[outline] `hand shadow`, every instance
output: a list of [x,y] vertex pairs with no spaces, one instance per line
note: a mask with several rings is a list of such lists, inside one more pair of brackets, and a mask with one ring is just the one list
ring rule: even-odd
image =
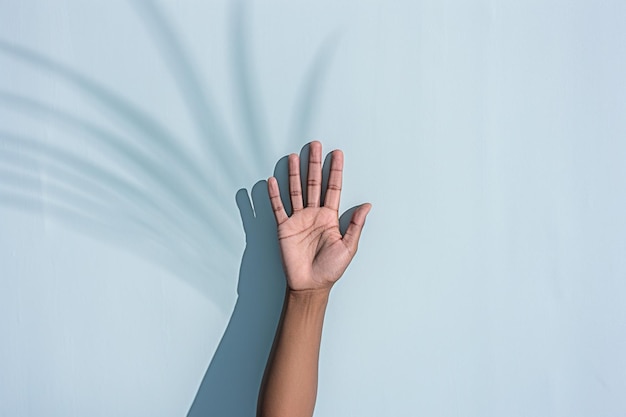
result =
[[[258,181],[251,190],[252,203],[246,189],[241,189],[235,194],[246,237],[246,247],[242,258],[238,286],[238,298],[231,319],[205,375],[187,417],[255,417],[259,390],[282,310],[285,292],[285,279],[280,257],[274,216],[269,200],[266,181]],[[275,167],[274,174],[280,185],[281,197],[287,213],[291,213],[288,185],[288,156],[279,159]],[[340,217],[340,230],[344,233],[356,206]],[[324,179],[326,182],[331,158],[327,157],[324,163]],[[300,153],[301,161],[308,160],[308,144]],[[303,162],[301,170],[303,183],[306,181],[307,164]]]
[[[236,194],[236,199],[246,236],[246,246],[241,263],[238,286],[238,298],[230,321],[200,386],[187,417],[255,417],[259,389],[282,309],[285,291],[285,279],[279,252],[276,229],[276,224],[267,193],[267,182],[263,180],[256,183],[251,192],[252,202],[245,189],[240,189]],[[287,157],[280,160],[276,166],[275,175],[282,179],[281,184],[287,179]]]

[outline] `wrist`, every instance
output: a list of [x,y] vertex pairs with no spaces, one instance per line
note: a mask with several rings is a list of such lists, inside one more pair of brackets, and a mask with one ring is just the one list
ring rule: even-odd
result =
[[311,274],[301,273],[292,274],[286,273],[287,288],[289,292],[311,295],[320,294],[324,293],[328,294],[334,285],[336,279],[326,279],[318,277],[313,277]]
[[331,287],[326,288],[312,289],[304,289],[296,290],[289,288],[287,290],[287,297],[289,301],[299,304],[316,305],[326,305],[330,294]]

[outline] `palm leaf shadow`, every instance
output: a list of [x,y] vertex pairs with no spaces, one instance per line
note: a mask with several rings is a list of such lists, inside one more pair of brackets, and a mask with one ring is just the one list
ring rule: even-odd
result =
[[[215,204],[213,200],[207,199],[205,203],[199,201],[200,185],[190,189],[190,179],[196,178],[190,172],[178,169],[174,172],[178,177],[173,176],[162,170],[162,166],[171,166],[175,164],[170,155],[162,152],[154,152],[145,147],[141,147],[129,140],[109,130],[90,122],[56,109],[49,105],[18,95],[0,91],[0,104],[5,104],[17,111],[22,111],[32,117],[42,116],[46,121],[58,124],[62,128],[74,131],[82,137],[86,135],[90,136],[90,144],[94,145],[101,152],[112,160],[123,162],[126,169],[143,184],[150,184],[153,198],[160,204],[166,204],[171,201],[180,215],[184,213],[193,215],[189,219],[196,219],[195,225],[203,227],[207,232],[217,233],[219,238],[229,241],[227,235],[219,235],[220,231],[205,222],[205,214],[207,209],[216,214],[226,215],[227,211],[223,206]],[[47,151],[52,151],[53,147],[47,147]],[[74,156],[73,161],[81,160]]]
[[[187,108],[192,118],[201,142],[201,148],[207,155],[215,158],[219,164],[219,170],[229,178],[236,180],[246,178],[247,167],[234,166],[226,162],[233,159],[246,160],[241,153],[241,144],[233,137],[228,137],[223,122],[219,116],[208,88],[204,86],[195,68],[192,64],[184,44],[179,40],[172,25],[167,19],[156,2],[149,2],[134,0],[131,4],[136,8],[159,48],[165,64],[169,67]],[[220,139],[219,147],[216,142],[216,138]]]
[[[131,182],[125,180],[113,171],[105,169],[95,163],[90,163],[61,148],[50,146],[31,138],[0,131],[0,139],[4,145],[0,152],[3,163],[0,168],[4,168],[13,165],[15,170],[26,170],[27,174],[33,175],[38,172],[41,164],[45,164],[46,170],[46,177],[65,187],[91,199],[105,204],[112,207],[123,207],[127,209],[130,217],[150,228],[157,236],[155,224],[159,226],[167,236],[176,236],[190,248],[197,248],[199,243],[192,240],[194,236],[185,234],[183,228],[171,219],[168,211],[161,205],[156,203],[154,197],[146,194],[145,190]],[[69,198],[61,199],[73,207],[86,211],[83,206]],[[118,216],[123,213],[118,213],[117,220],[124,221],[124,216]]]
[[[35,51],[0,40],[0,53],[64,82],[101,111],[107,121],[123,127],[120,134],[91,121],[31,98],[10,92],[0,92],[0,103],[33,118],[50,123],[101,152],[102,160],[86,161],[76,151],[61,143],[50,144],[38,139],[0,131],[0,202],[2,206],[54,218],[69,228],[99,240],[122,242],[137,254],[162,266],[200,291],[224,309],[230,297],[227,274],[224,267],[228,260],[211,257],[213,244],[234,248],[237,241],[229,202],[222,193],[224,187],[217,181],[234,183],[269,165],[273,154],[258,92],[255,88],[254,68],[249,57],[249,38],[245,0],[233,1],[231,17],[231,64],[235,75],[234,86],[243,133],[241,141],[228,135],[207,88],[203,84],[174,28],[156,3],[136,1],[132,2],[152,36],[192,118],[203,154],[197,155],[181,144],[176,135],[154,117],[105,85],[60,62]],[[330,36],[321,44],[303,79],[292,117],[290,138],[299,142],[308,137],[319,104],[326,73],[337,43],[337,36]],[[281,269],[275,252],[270,260],[260,255],[275,246],[263,244],[266,234],[262,238],[248,239],[246,250],[247,267],[240,269],[239,281],[250,281],[261,266],[267,272]],[[276,291],[240,297],[235,308],[241,311],[253,311],[248,304],[254,298],[254,310],[275,312]],[[275,316],[262,320],[259,329],[254,319],[245,315],[229,325],[230,331],[242,335],[252,331],[273,334]],[[273,230],[273,220],[265,210],[269,207],[258,184],[253,191],[256,229]],[[258,369],[260,357],[244,366],[232,355],[210,363],[213,368],[230,369],[243,377],[251,372],[246,366]],[[226,174],[220,178],[209,175],[204,167],[209,159],[217,162],[215,168]],[[235,157],[243,161],[257,161],[256,167],[242,169],[242,164],[229,164]],[[259,381],[252,379],[246,382],[247,392],[254,392]],[[256,346],[244,346],[240,353],[245,355]],[[241,211],[243,202],[239,192],[237,200]],[[216,383],[215,378],[207,374],[210,384]],[[275,283],[267,288],[276,290],[280,285]],[[261,273],[260,278],[268,279],[267,273]],[[247,287],[239,285],[238,293]]]
[[[220,223],[208,219],[205,213],[211,213],[214,219],[219,216],[221,223],[234,225],[225,206],[216,202],[214,195],[218,186],[199,169],[200,161],[185,154],[187,150],[176,145],[176,139],[151,117],[105,87],[77,72],[36,52],[0,41],[0,52],[56,77],[70,85],[105,111],[116,122],[121,121],[135,133],[130,140],[93,123],[57,110],[51,106],[16,94],[0,92],[0,104],[5,104],[32,117],[44,116],[47,121],[56,122],[63,128],[79,132],[82,136],[90,135],[90,144],[98,146],[127,173],[144,192],[139,194],[149,195],[151,200],[160,207],[168,209],[167,218],[174,222],[197,242],[206,242],[195,252],[211,253],[207,235],[220,240],[221,244],[234,248],[233,234],[225,234],[222,229],[214,227]],[[189,264],[198,264],[198,259],[188,259],[185,253],[180,253],[180,241],[172,241],[160,223],[156,223],[151,233],[159,235],[157,239],[170,248],[171,255],[166,257],[148,254],[148,258],[162,264],[165,259],[178,260],[163,266],[175,272],[177,263],[184,270],[176,274],[211,298],[225,309],[224,300],[228,299],[226,281],[223,275],[216,281],[207,280],[207,270],[203,267],[200,273],[189,274]],[[45,159],[53,159],[81,172],[81,176],[92,174],[85,164],[76,164],[81,158],[70,150],[65,151],[66,158],[57,158],[64,145],[59,144],[54,148],[48,147],[38,155]],[[54,217],[73,227],[72,217],[65,211],[53,210]],[[113,179],[113,170],[99,169],[98,183]],[[115,229],[122,216],[113,217],[108,215],[100,219]],[[91,236],[102,236],[102,229],[82,227],[82,231]],[[5,191],[3,202],[9,207],[12,200]],[[125,180],[118,175],[116,184],[119,188]],[[118,242],[129,233],[124,233],[112,240]],[[124,214],[125,206],[119,206],[117,211]],[[24,203],[24,195],[14,200]],[[20,204],[20,208],[33,206],[28,204]],[[114,234],[105,233],[109,241]],[[217,293],[211,295],[212,285]],[[93,224],[89,222],[80,222],[84,225]],[[30,193],[31,199],[37,194]]]
[[232,48],[230,48],[233,71],[235,75],[234,93],[238,101],[247,141],[255,155],[259,156],[257,160],[266,164],[271,163],[269,156],[271,152],[268,132],[264,122],[262,108],[257,101],[259,94],[254,90],[255,83],[248,49],[249,39],[247,19],[247,11],[245,7],[249,2],[245,0],[233,0],[231,14],[231,38]]

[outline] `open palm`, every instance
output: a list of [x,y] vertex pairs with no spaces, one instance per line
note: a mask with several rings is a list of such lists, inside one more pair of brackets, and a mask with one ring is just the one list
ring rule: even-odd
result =
[[286,213],[280,197],[278,183],[273,176],[268,181],[268,192],[278,226],[278,238],[289,290],[329,289],[341,276],[356,253],[359,239],[364,222],[371,205],[367,204],[360,205],[354,213],[346,233],[342,236],[339,227],[338,211],[341,191],[343,164],[343,153],[338,150],[333,151],[326,195],[323,207],[320,203],[322,183],[322,145],[317,141],[310,143],[307,184],[307,202],[304,206],[300,176],[300,164],[298,154],[289,155],[289,187],[293,214],[289,217]]

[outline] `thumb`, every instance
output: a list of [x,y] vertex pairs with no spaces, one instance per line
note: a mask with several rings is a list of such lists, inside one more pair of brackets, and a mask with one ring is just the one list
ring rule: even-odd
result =
[[367,215],[371,209],[372,205],[368,203],[365,203],[358,207],[354,212],[349,225],[343,238],[344,242],[349,249],[353,256],[355,254],[358,248],[358,244],[360,237]]

